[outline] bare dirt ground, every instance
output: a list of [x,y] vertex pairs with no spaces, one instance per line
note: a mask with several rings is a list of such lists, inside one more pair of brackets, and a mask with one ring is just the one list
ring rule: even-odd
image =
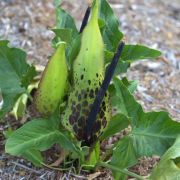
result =
[[[167,110],[174,119],[180,120],[180,1],[178,0],[130,0],[109,0],[121,24],[121,28],[125,35],[126,42],[135,44],[138,43],[162,50],[163,54],[159,59],[151,61],[141,61],[134,63],[128,72],[129,79],[138,80],[139,84],[138,89],[136,93],[136,97],[143,106],[146,111],[155,110]],[[9,39],[12,46],[20,47],[27,51],[29,61],[35,64],[45,65],[48,57],[52,52],[50,41],[54,34],[49,30],[54,24],[55,20],[54,9],[52,0],[25,0],[0,0],[0,39]],[[71,172],[63,173],[46,169],[38,169],[33,167],[32,164],[27,162],[22,159],[14,158],[4,153],[4,140],[2,132],[13,124],[0,122],[0,179],[4,180],[19,179],[75,179],[87,179],[87,176],[80,176],[78,177]],[[64,0],[62,6],[70,12],[77,21],[77,25],[79,28],[86,6],[85,0]],[[156,162],[157,157],[145,158],[141,160],[138,166],[134,167],[134,171],[142,175],[147,175],[152,167]],[[95,175],[102,179],[111,179],[110,173],[106,171]],[[14,127],[19,126],[19,122],[12,120]]]

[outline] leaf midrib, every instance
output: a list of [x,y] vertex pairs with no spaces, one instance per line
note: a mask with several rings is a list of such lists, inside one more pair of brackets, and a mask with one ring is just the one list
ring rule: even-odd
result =
[[163,136],[156,133],[152,134],[153,133],[148,133],[140,132],[132,131],[131,135],[132,134],[133,135],[146,136],[160,138],[164,138],[168,139],[166,138],[170,139],[174,139],[176,138],[172,136],[168,136],[164,135]]

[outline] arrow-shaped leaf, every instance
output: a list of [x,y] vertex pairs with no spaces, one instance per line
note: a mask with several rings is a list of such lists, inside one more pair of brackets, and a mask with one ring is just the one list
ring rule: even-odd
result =
[[[116,108],[118,113],[121,113],[130,118],[131,126],[132,126],[132,130],[129,134],[123,141],[131,142],[131,154],[128,153],[128,151],[124,151],[124,146],[119,146],[114,152],[113,156],[115,157],[116,151],[120,152],[121,151],[125,153],[121,159],[119,155],[119,162],[123,161],[123,157],[129,157],[131,160],[131,156],[139,158],[143,156],[148,156],[157,155],[162,156],[165,152],[174,142],[177,137],[180,133],[180,123],[172,120],[169,116],[167,112],[151,112],[145,113],[142,108],[140,104],[137,103],[126,87],[121,80],[115,78],[114,81],[115,94],[112,100],[112,105]],[[113,157],[111,163],[118,166],[118,160],[114,162]],[[129,163],[126,163],[123,168],[129,167]],[[122,143],[120,139],[119,144]],[[112,91],[112,86],[111,89]],[[133,154],[134,151],[134,156]]]
[[49,119],[35,119],[31,121],[30,121],[14,132],[12,134],[8,139],[6,143],[5,149],[7,153],[18,156],[23,154],[26,153],[27,149],[34,149],[42,151],[46,150],[52,146],[53,144],[57,143],[63,148],[70,151],[77,153],[78,151],[72,142],[62,133],[53,126]]

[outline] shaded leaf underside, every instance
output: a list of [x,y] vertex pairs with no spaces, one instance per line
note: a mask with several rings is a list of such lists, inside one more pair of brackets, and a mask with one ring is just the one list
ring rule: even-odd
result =
[[27,64],[26,59],[26,53],[20,49],[16,48],[12,48],[8,47],[8,41],[0,41],[0,87],[3,99],[3,106],[1,110],[0,111],[0,118],[2,118],[5,114],[11,110],[14,104],[20,95],[26,92],[26,89],[35,75],[35,69],[34,67]]

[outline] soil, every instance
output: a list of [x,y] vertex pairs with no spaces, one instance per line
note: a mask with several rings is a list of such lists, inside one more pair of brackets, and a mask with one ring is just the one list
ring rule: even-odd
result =
[[[175,120],[180,120],[180,32],[180,4],[179,0],[147,0],[140,1],[136,0],[109,0],[121,24],[121,28],[125,35],[125,39],[126,43],[139,44],[143,44],[162,51],[163,55],[156,60],[139,61],[134,63],[127,74],[129,79],[138,80],[139,84],[135,96],[142,105],[145,111],[156,110],[167,110]],[[54,35],[50,30],[53,26],[55,22],[55,15],[54,11],[53,0],[28,0],[24,1],[20,0],[0,0],[0,39],[9,39],[12,46],[20,47],[26,51],[28,55],[28,61],[37,65],[45,65],[49,56],[53,51],[50,42]],[[9,115],[4,122],[0,122],[0,179],[4,180],[19,179],[107,179],[112,179],[110,171],[101,171],[94,174],[85,174],[77,175],[71,170],[65,173],[44,168],[39,169],[32,166],[32,164],[22,159],[10,156],[4,153],[4,137],[3,132],[11,126],[14,130],[21,125],[22,121],[17,121]],[[69,0],[62,1],[62,7],[67,10],[76,20],[79,28],[87,5],[84,0],[74,0],[73,2]],[[152,168],[157,162],[160,159],[156,156],[151,158],[145,158],[140,159],[138,164],[131,169],[138,174],[145,176],[149,174]]]

